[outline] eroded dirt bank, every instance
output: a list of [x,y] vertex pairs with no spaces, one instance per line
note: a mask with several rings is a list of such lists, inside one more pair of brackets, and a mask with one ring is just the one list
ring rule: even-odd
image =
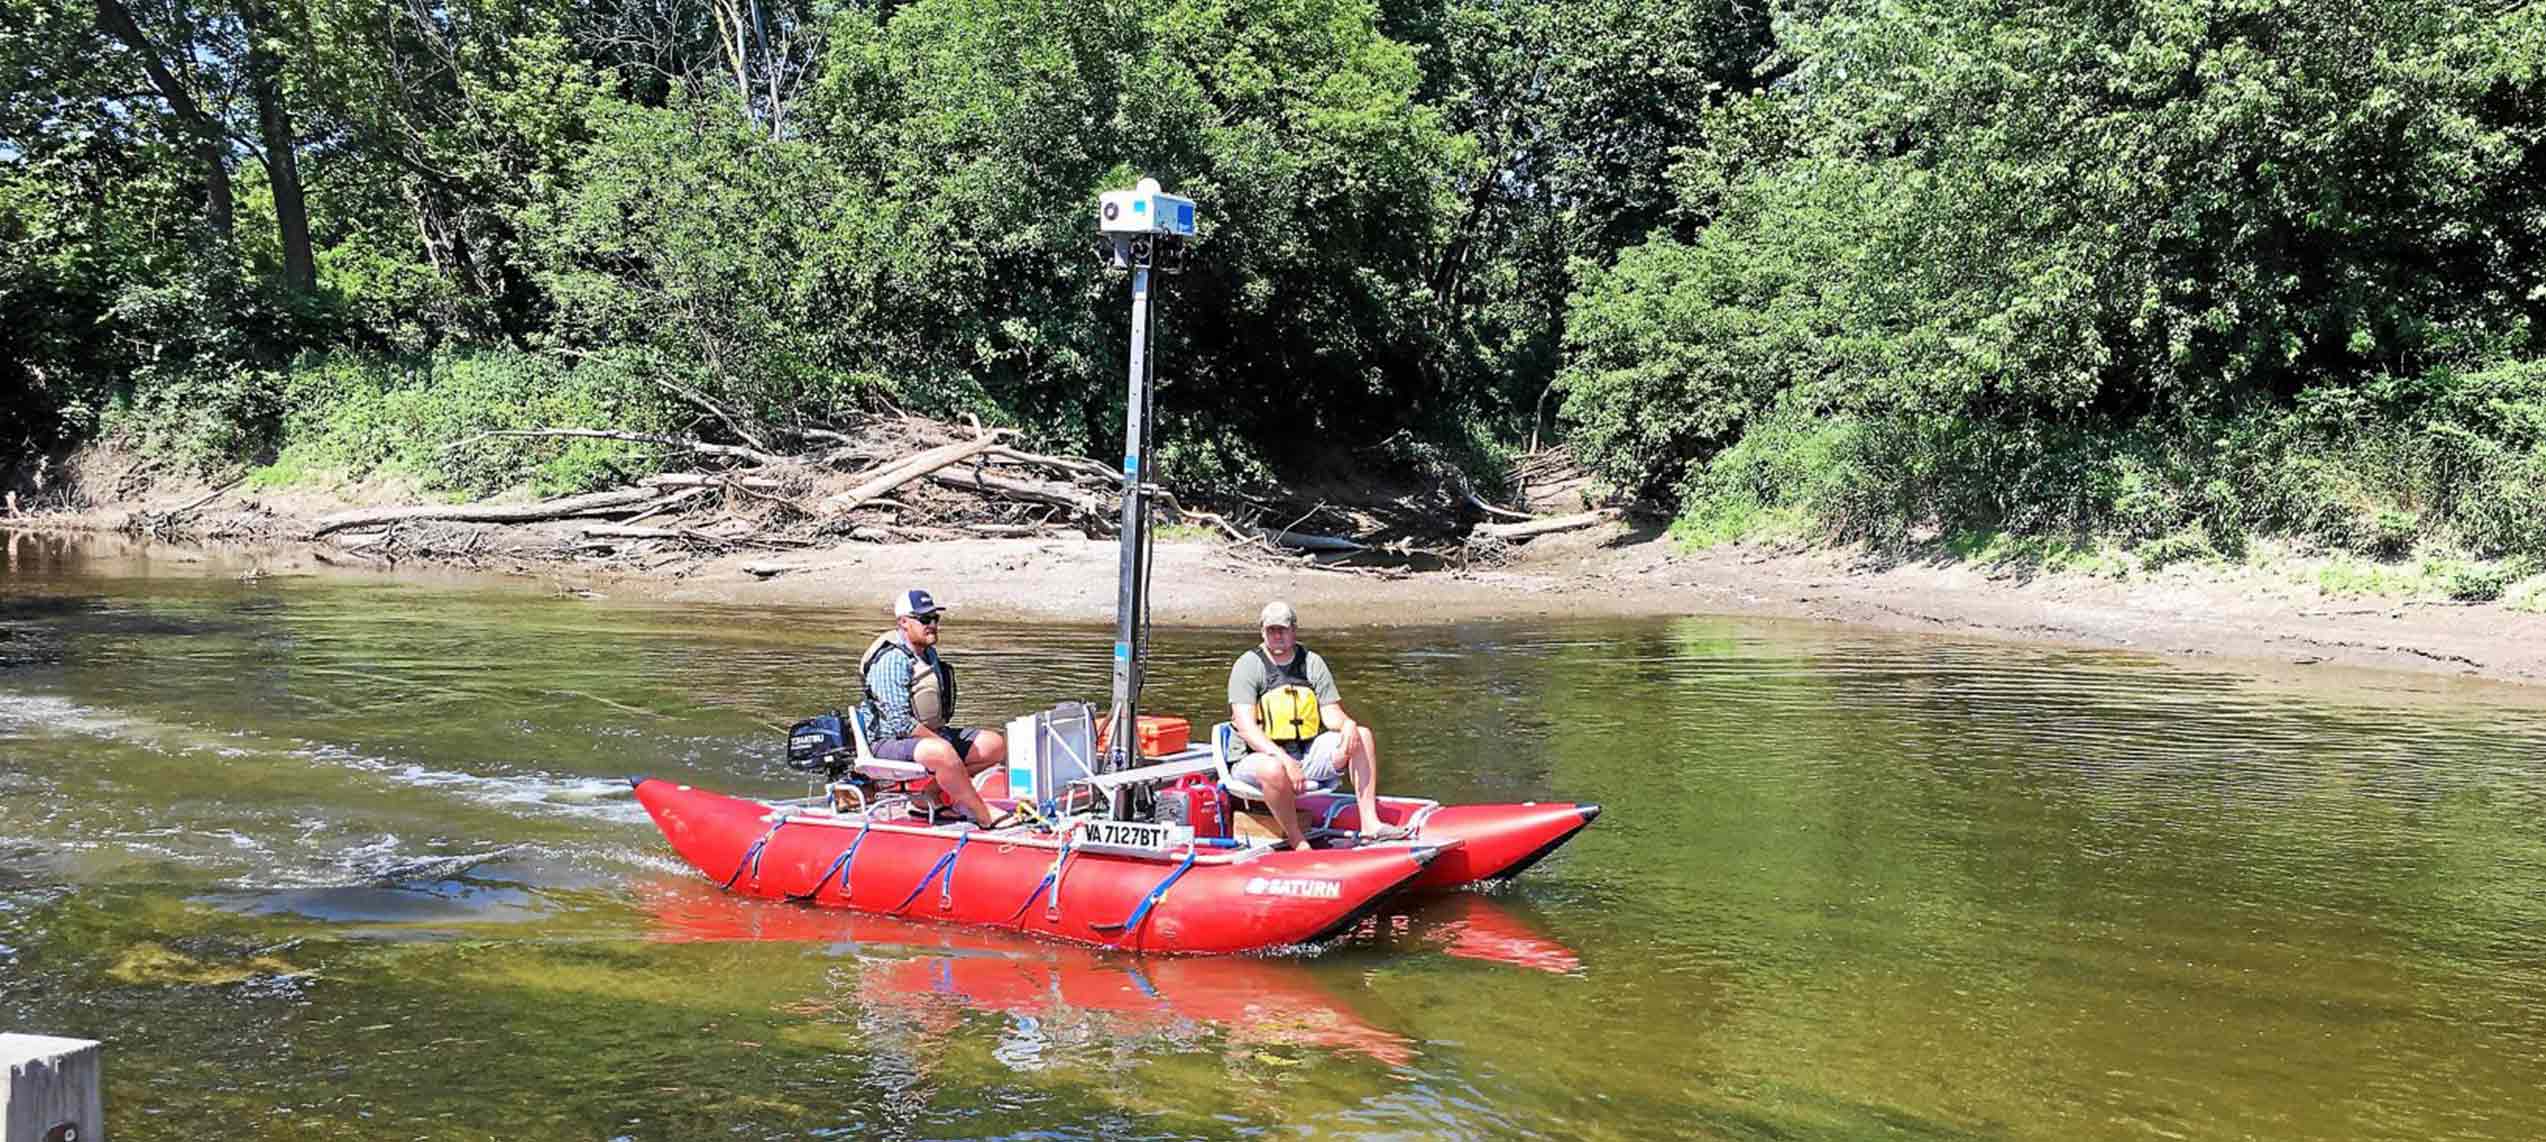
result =
[[[1311,568],[1233,544],[1191,538],[1157,545],[1154,615],[1163,624],[1245,627],[1266,598],[1290,598],[1310,628],[1577,615],[1725,615],[1843,623],[1900,632],[2061,644],[2230,661],[2283,673],[2365,668],[2546,684],[2546,617],[2493,604],[2457,605],[2322,597],[2303,573],[2185,567],[2118,581],[2081,575],[2016,576],[1958,563],[1883,562],[1851,552],[1776,553],[1733,548],[1687,554],[1651,532],[1610,526],[1539,539],[1513,549],[1499,565],[1378,577]],[[1111,540],[1040,537],[839,544],[782,552],[755,551],[664,561],[652,566],[596,566],[568,556],[571,535],[516,528],[476,549],[463,568],[448,559],[380,559],[349,567],[345,553],[277,538],[210,544],[168,543],[114,531],[115,513],[0,521],[0,528],[24,528],[8,547],[12,567],[38,556],[26,544],[76,530],[99,556],[224,574],[499,575],[545,581],[557,589],[635,599],[878,609],[896,587],[922,584],[971,615],[1098,622],[1113,616],[1118,549]]]

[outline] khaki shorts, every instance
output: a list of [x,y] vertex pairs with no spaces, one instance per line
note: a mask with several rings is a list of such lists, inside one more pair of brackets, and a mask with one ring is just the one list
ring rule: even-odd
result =
[[[1312,740],[1303,757],[1297,759],[1301,767],[1303,782],[1310,786],[1327,786],[1339,783],[1343,775],[1344,738],[1340,732],[1331,730],[1322,733]],[[1258,754],[1250,757],[1242,767],[1242,773],[1261,788],[1262,782],[1260,767],[1268,763],[1262,760],[1265,755]]]

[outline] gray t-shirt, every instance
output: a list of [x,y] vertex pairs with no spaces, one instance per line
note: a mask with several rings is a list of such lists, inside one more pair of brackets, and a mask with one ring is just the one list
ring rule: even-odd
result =
[[[1276,679],[1267,671],[1264,656],[1251,649],[1233,665],[1228,684],[1228,701],[1231,706],[1254,706],[1266,692],[1286,683],[1287,679]],[[1321,705],[1340,702],[1339,692],[1331,672],[1322,656],[1302,648],[1295,651],[1292,665],[1297,665],[1299,654],[1306,654],[1305,669],[1310,687],[1314,690]]]

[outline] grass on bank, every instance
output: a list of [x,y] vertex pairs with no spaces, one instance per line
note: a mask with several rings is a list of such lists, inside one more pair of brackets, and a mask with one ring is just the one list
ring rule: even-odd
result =
[[1792,545],[1859,544],[1906,557],[2125,579],[2179,566],[2274,570],[2303,579],[2323,595],[2502,603],[2526,611],[2546,610],[2546,385],[2532,368],[2512,376],[2424,379],[2395,390],[2235,415],[2124,426],[1996,424],[1949,416],[1820,412],[1789,403],[1751,420],[1733,442],[1690,471],[1672,535],[1686,547],[1745,542]]
[[[2232,556],[2221,552],[2198,532],[2134,544],[2110,538],[2085,540],[2021,535],[1995,530],[1966,530],[1941,537],[1922,549],[1942,558],[1980,568],[2035,574],[2068,574],[2118,581],[2148,578],[2171,567],[2219,572],[2256,571],[2311,588],[2325,597],[2498,603],[2519,612],[2546,614],[2546,577],[2536,561],[2521,556],[2485,562],[2435,552],[2389,562],[2347,553],[2302,552],[2278,541],[2249,541]],[[1797,546],[1809,544],[1810,522],[1790,509],[1682,517],[1670,534],[1685,549],[1702,549],[1733,543]]]
[[274,370],[237,370],[187,383],[143,388],[102,417],[100,435],[193,472],[212,472],[247,462],[250,489],[400,487],[430,498],[461,500],[507,495],[548,496],[613,486],[660,469],[660,448],[588,438],[477,440],[493,431],[556,427],[662,432],[673,426],[659,389],[638,373],[648,362],[603,356],[574,359],[516,351],[473,350],[398,359],[348,353],[309,356]]

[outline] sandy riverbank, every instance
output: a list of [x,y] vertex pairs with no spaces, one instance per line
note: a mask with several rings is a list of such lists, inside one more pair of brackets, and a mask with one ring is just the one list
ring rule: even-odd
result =
[[[2184,566],[2118,580],[2080,574],[2024,576],[1957,562],[1885,562],[1847,551],[1777,552],[1732,548],[1690,553],[1651,533],[1616,526],[1533,540],[1500,566],[1382,578],[1307,568],[1200,540],[1158,544],[1153,615],[1164,624],[1245,626],[1265,598],[1286,597],[1300,605],[1307,626],[1427,623],[1555,616],[1712,614],[1823,621],[1905,632],[2121,649],[2167,656],[2236,660],[2277,670],[2362,667],[2546,684],[2546,616],[2500,606],[2325,597],[2303,560],[2279,568]],[[554,555],[570,523],[549,534],[516,526],[470,562],[476,571],[543,578],[565,588],[626,598],[848,608],[876,605],[901,584],[924,585],[974,616],[1104,621],[1114,607],[1118,548],[1109,540],[1030,538],[883,544],[844,542],[826,548],[681,559],[639,568],[597,566]],[[206,549],[115,536],[111,512],[0,522],[2,526],[89,532],[103,548],[166,560],[208,559],[260,573],[447,574],[460,569],[432,560],[347,569],[345,555],[320,546],[269,539]]]

